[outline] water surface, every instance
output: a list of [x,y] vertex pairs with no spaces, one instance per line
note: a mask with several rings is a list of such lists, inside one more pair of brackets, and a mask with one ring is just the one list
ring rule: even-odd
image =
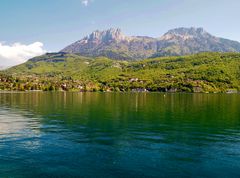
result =
[[211,177],[240,177],[240,95],[214,94],[172,94],[150,93],[66,93],[63,92],[51,93],[38,92],[40,93],[0,93],[0,177],[91,177]]

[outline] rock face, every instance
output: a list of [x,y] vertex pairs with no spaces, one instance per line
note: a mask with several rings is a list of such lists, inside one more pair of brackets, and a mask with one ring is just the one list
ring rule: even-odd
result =
[[111,29],[104,31],[96,31],[84,38],[64,48],[61,52],[72,53],[79,53],[84,56],[89,56],[93,57],[102,56],[108,57],[113,59],[124,60],[131,60],[162,56],[174,56],[192,54],[202,52],[240,52],[240,43],[233,41],[221,38],[216,37],[212,35],[207,32],[202,28],[178,28],[169,31],[159,38],[155,38],[140,36],[132,36],[130,37],[123,34],[120,29]]
[[79,41],[78,41],[63,49],[61,52],[72,53],[79,53],[84,56],[105,56],[114,59],[126,60],[131,59],[139,59],[146,58],[150,56],[157,51],[157,39],[152,38],[148,37],[130,37],[126,36],[122,33],[120,29],[110,29],[106,31],[96,31]]
[[154,56],[183,55],[192,54],[202,52],[240,52],[240,43],[234,41],[228,40],[221,38],[216,37],[212,35],[207,32],[202,28],[177,28],[179,29],[174,29],[169,31],[161,37],[159,41],[158,42],[158,50],[156,54],[154,54]]

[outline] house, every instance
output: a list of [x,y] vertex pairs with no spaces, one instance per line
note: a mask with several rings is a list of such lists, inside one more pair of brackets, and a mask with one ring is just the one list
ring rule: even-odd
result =
[[225,92],[229,94],[238,93],[238,90],[236,89],[229,89]]
[[140,79],[136,78],[132,78],[128,81],[131,82],[136,82]]

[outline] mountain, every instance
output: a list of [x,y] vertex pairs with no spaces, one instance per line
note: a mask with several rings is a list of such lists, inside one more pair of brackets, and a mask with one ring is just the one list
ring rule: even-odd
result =
[[122,33],[120,29],[111,29],[104,31],[96,31],[82,39],[68,46],[60,51],[62,52],[74,54],[80,54],[83,56],[93,57],[104,56],[112,59],[123,60],[131,60],[148,58],[152,57],[169,56],[176,56],[199,53],[200,52],[240,52],[240,43],[238,42],[216,37],[207,32],[202,28],[195,28],[177,28],[169,31],[159,38],[154,38],[143,36],[127,36]]
[[50,53],[30,59],[25,63],[0,72],[0,90],[55,90],[78,91],[158,91],[185,92],[233,92],[240,91],[240,52],[240,44],[237,42],[213,36],[201,28],[177,28],[169,31],[159,38],[136,36],[129,37],[123,34],[120,29],[110,29],[106,31],[95,31],[90,35],[81,40],[76,42],[59,52],[54,53]]
[[123,34],[120,29],[111,29],[104,31],[96,31],[81,40],[74,43],[60,51],[62,52],[71,53],[79,53],[84,56],[104,56],[113,59],[123,60],[134,59],[141,59],[149,57],[157,51],[157,39],[152,38],[148,37],[129,37]]
[[161,37],[159,41],[158,42],[158,52],[153,56],[165,56],[180,55],[193,54],[201,52],[240,52],[240,43],[238,42],[225,39],[216,37],[207,32],[202,28],[178,28],[169,31]]

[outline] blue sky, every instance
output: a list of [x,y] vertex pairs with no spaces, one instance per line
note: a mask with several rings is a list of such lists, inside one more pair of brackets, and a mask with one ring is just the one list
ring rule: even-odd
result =
[[206,30],[215,35],[235,40],[240,41],[240,26],[238,19],[240,16],[240,0],[0,0],[0,15],[1,19],[0,24],[0,44],[9,45],[15,43],[19,43],[28,45],[37,42],[44,44],[44,49],[48,51],[57,51],[69,44],[84,37],[89,33],[97,29],[103,30],[112,27],[120,27],[122,31],[128,35],[146,35],[154,37],[159,37],[170,29],[178,27],[202,27]]

